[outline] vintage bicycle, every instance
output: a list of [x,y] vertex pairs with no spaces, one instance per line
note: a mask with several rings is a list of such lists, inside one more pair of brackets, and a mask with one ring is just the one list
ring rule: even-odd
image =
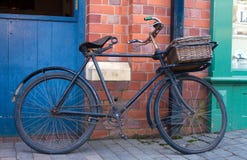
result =
[[[145,41],[137,40],[137,39],[129,41],[129,43],[138,43],[144,45],[150,43],[154,44],[154,54],[125,54],[103,53],[112,48],[118,41],[116,37],[108,36],[104,37],[93,42],[85,42],[81,44],[79,50],[84,54],[84,61],[79,70],[75,71],[61,67],[51,67],[43,68],[32,73],[25,78],[18,86],[13,97],[15,104],[15,120],[17,131],[24,142],[29,146],[38,152],[51,154],[66,153],[70,152],[78,148],[89,139],[95,128],[98,121],[103,118],[118,125],[120,136],[126,138],[122,129],[122,116],[143,93],[153,84],[155,84],[150,93],[147,104],[147,119],[151,128],[157,128],[161,136],[167,143],[180,152],[187,154],[192,154],[204,152],[213,149],[219,144],[223,137],[226,129],[226,123],[227,119],[225,105],[219,93],[215,90],[213,86],[204,79],[191,75],[189,72],[200,71],[208,67],[211,63],[212,51],[218,44],[212,41],[207,37],[193,37],[177,39],[170,44],[165,50],[160,50],[155,40],[155,38],[164,26],[158,18],[154,17],[146,17],[145,21],[154,21],[153,25],[154,29]],[[148,81],[130,100],[119,109],[111,95],[103,76],[96,57],[129,57],[150,58],[160,62],[160,66],[157,68],[155,76]],[[109,111],[105,113],[100,98],[92,84],[82,74],[87,64],[90,60],[93,62],[111,107]],[[177,55],[182,52],[182,58]],[[183,56],[188,53],[190,55]]]

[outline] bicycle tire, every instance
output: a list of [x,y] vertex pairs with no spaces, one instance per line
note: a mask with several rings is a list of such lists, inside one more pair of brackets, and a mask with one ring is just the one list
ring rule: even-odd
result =
[[[78,115],[56,115],[52,114],[52,109],[60,98],[66,88],[73,78],[73,75],[60,72],[55,73],[50,73],[39,76],[25,86],[21,95],[18,96],[15,108],[15,122],[17,131],[24,142],[33,149],[39,152],[44,153],[53,154],[68,153],[78,148],[88,140],[94,129],[97,121],[91,117]],[[96,113],[100,111],[95,105],[96,100],[91,91],[84,81],[77,79],[62,105],[62,109],[69,111],[84,111]]]
[[178,151],[184,154],[191,154],[202,153],[213,149],[219,144],[223,137],[225,133],[227,120],[226,111],[224,103],[219,93],[206,81],[194,76],[186,75],[188,76],[176,77],[179,84],[179,89],[183,98],[190,107],[194,110],[194,114],[190,113],[188,109],[182,105],[182,101],[179,101],[172,93],[171,82],[169,81],[163,85],[158,94],[155,101],[155,121],[157,125],[158,130],[163,139],[172,147]]

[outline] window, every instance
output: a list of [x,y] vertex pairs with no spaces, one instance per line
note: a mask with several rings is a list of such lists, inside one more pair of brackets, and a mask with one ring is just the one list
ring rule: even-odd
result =
[[41,15],[58,16],[74,17],[74,0],[0,0],[0,13],[19,14]]
[[234,0],[233,7],[233,13],[232,36],[232,69],[235,70],[247,70],[247,25],[247,0]]

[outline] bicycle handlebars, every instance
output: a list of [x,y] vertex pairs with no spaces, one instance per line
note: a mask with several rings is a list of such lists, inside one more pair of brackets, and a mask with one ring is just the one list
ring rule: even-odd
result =
[[144,20],[147,21],[154,20],[159,23],[162,23],[161,20],[156,17],[145,17]]
[[156,17],[145,17],[144,20],[147,21],[153,20],[155,21],[153,25],[153,26],[155,29],[154,31],[150,33],[148,38],[144,41],[137,39],[135,39],[128,41],[128,44],[137,43],[143,44],[143,45],[147,44],[151,42],[153,42],[156,47],[157,45],[154,40],[154,39],[162,29],[164,26],[161,21],[161,20]]

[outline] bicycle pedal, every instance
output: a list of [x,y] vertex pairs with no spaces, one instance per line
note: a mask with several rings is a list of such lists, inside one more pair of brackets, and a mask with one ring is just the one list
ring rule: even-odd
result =
[[125,134],[121,133],[119,133],[119,135],[122,139],[127,140],[128,138]]

